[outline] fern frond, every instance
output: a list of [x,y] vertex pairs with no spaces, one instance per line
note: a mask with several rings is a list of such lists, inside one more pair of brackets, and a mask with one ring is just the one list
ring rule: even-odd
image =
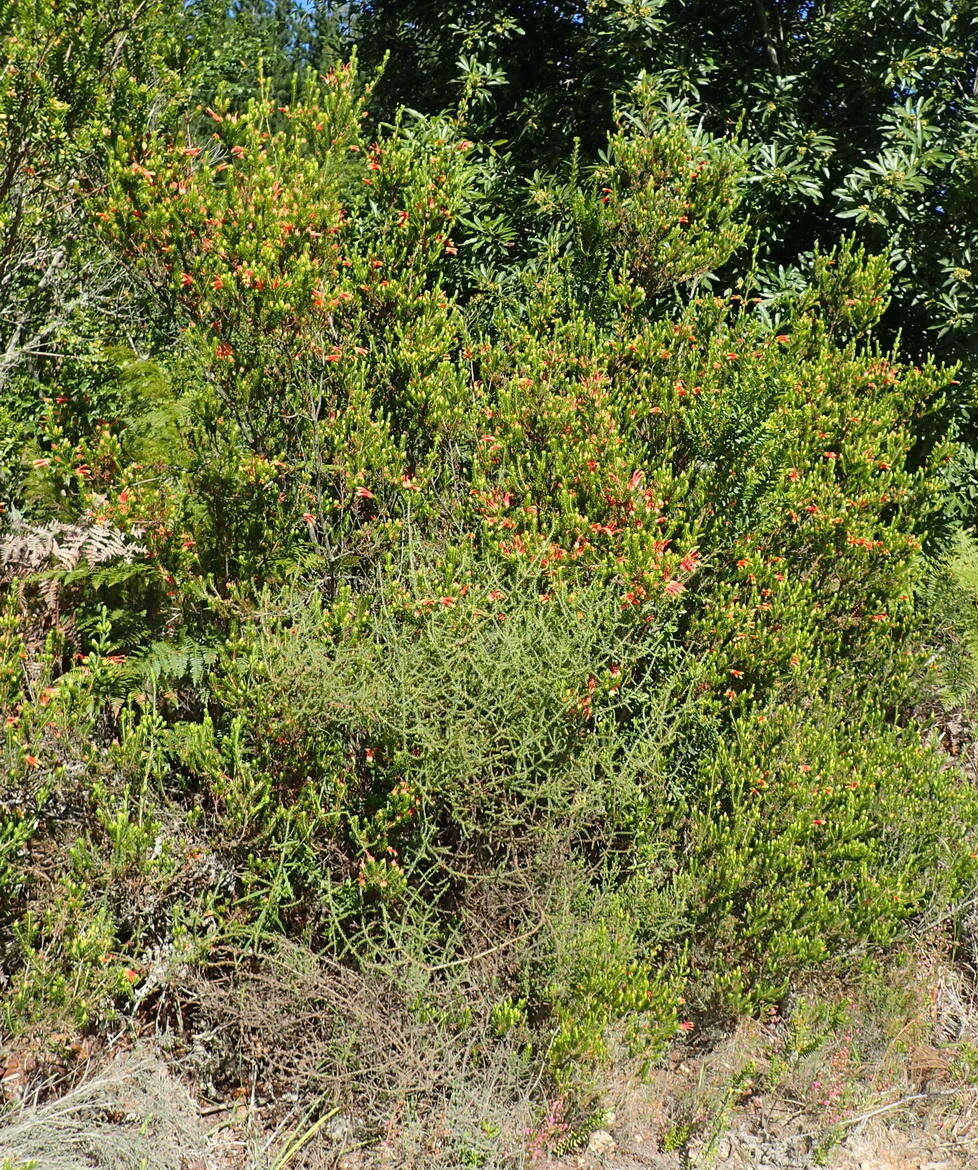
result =
[[216,650],[190,640],[184,640],[178,643],[157,641],[130,656],[126,664],[126,674],[139,681],[168,682],[180,682],[188,679],[195,688],[200,686],[206,670],[216,658]]
[[132,563],[136,556],[145,551],[144,547],[127,534],[107,524],[88,522],[66,523],[55,521],[37,525],[16,520],[7,533],[0,538],[0,581],[16,579],[47,569],[74,570],[81,564],[91,567],[117,561]]

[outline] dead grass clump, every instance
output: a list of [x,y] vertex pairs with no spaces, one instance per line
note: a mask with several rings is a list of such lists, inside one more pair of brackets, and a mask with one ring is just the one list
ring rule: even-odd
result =
[[51,1170],[178,1170],[200,1159],[206,1143],[194,1103],[180,1084],[168,1074],[162,1064],[149,1056],[122,1055],[63,1094],[44,1099],[39,1092],[30,1100],[9,1106],[0,1113],[0,1160]]
[[327,1165],[342,1151],[355,1151],[358,1165],[381,1167],[517,1166],[521,1162],[534,1116],[534,1070],[515,1048],[491,1035],[486,994],[461,977],[439,984],[415,969],[395,983],[389,971],[353,969],[283,941],[261,958],[225,953],[206,975],[188,982],[184,1009],[193,1012],[198,1043],[184,1061],[188,1071],[223,1095],[246,1092],[274,1133],[267,1143],[268,1165],[305,1135],[309,1138],[289,1157],[289,1167]]

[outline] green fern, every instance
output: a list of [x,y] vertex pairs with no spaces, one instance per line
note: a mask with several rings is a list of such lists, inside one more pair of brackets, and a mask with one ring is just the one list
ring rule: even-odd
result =
[[178,643],[155,641],[128,658],[123,671],[123,676],[135,683],[164,683],[171,684],[188,681],[196,690],[202,686],[207,670],[216,658],[216,651],[192,640],[186,639]]

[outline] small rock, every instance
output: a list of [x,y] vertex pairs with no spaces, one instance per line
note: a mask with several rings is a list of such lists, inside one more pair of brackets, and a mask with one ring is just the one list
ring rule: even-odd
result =
[[352,1117],[340,1114],[330,1119],[324,1126],[324,1135],[334,1142],[341,1143],[347,1143],[354,1137],[355,1127]]
[[610,1154],[616,1147],[616,1141],[608,1131],[604,1130],[597,1130],[591,1136],[588,1142],[587,1149],[587,1153],[600,1157],[604,1157]]

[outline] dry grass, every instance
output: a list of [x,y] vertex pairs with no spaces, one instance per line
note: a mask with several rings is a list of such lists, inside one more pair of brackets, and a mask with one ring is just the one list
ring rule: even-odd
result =
[[119,1056],[99,1071],[91,1073],[66,1092],[46,1099],[39,1091],[32,1100],[10,1105],[0,1115],[0,1165],[5,1157],[15,1165],[34,1165],[40,1170],[182,1170],[201,1159],[207,1143],[193,1100],[158,1060],[150,1056]]
[[[120,1057],[58,1097],[42,1093],[0,1115],[0,1158],[46,1170],[278,1170],[568,1170],[613,1165],[618,1170],[674,1170],[720,1166],[743,1170],[762,1164],[793,1170],[821,1165],[840,1170],[876,1165],[912,1170],[933,1161],[951,1170],[978,1165],[978,997],[969,967],[951,961],[946,935],[916,949],[901,972],[856,1001],[846,997],[847,1019],[841,1027],[819,1012],[763,1022],[746,1020],[728,1034],[689,1039],[648,1079],[621,1053],[605,1084],[606,1122],[617,1143],[610,1155],[583,1154],[557,1160],[534,1141],[542,1123],[539,1088],[518,1055],[467,1022],[463,1044],[456,1016],[458,984],[418,1011],[415,987],[337,966],[299,947],[287,946],[261,960],[226,954],[221,977],[187,983],[185,1001],[200,1042],[181,1062],[200,1087],[219,1093],[222,1104],[200,1111],[163,1064],[149,1057]],[[832,1002],[832,988],[815,991],[809,1004]]]
[[355,971],[296,946],[283,944],[260,960],[226,954],[221,975],[187,983],[183,1009],[193,1014],[198,1035],[205,1039],[183,1061],[187,1073],[218,1092],[244,1092],[271,1132],[251,1141],[250,1165],[327,1168],[343,1156],[346,1165],[451,1170],[468,1163],[489,1169],[522,1165],[536,1111],[532,1070],[514,1049],[489,1034],[486,990],[460,980],[443,986],[415,984],[409,973],[399,985],[375,971]]

